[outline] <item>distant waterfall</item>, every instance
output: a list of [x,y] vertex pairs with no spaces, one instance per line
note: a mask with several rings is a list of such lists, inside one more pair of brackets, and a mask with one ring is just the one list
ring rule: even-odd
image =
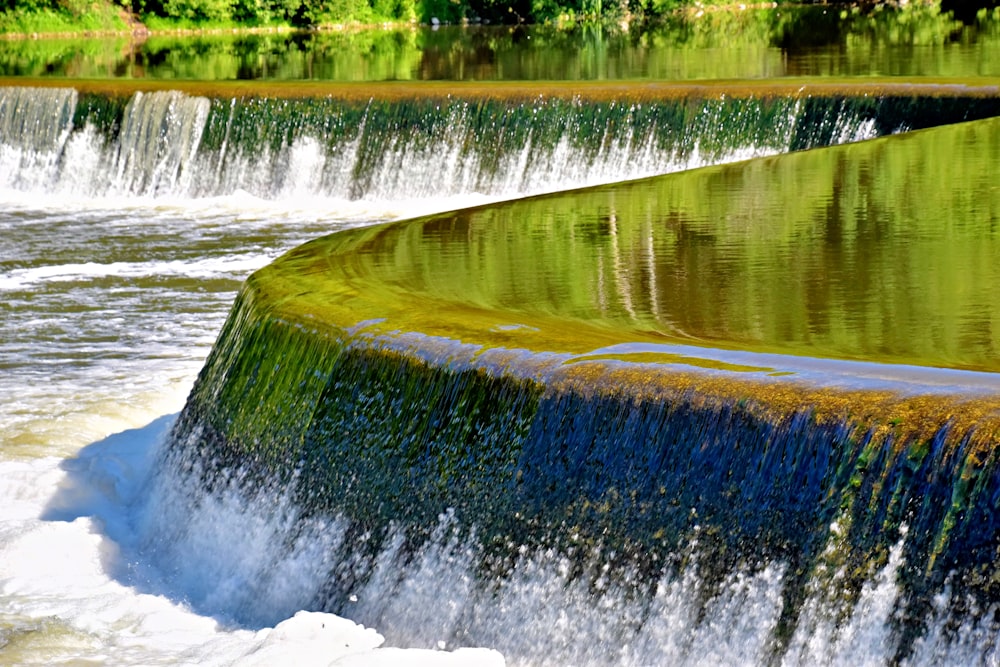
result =
[[291,201],[305,197],[387,201],[435,198],[472,193],[505,198],[650,176],[689,168],[874,137],[907,128],[949,121],[934,117],[937,108],[952,105],[946,119],[987,114],[984,103],[973,100],[927,100],[917,105],[894,98],[696,98],[635,103],[538,98],[510,101],[461,99],[345,102],[332,99],[200,98],[177,92],[136,93],[128,98],[77,93],[73,90],[8,88],[0,91],[0,187],[84,197],[127,196],[197,198],[247,193],[266,200]]
[[43,190],[51,185],[61,171],[59,163],[73,130],[73,119],[78,99],[77,91],[69,89],[0,88],[0,186],[29,190]]
[[148,94],[136,93],[126,108],[110,165],[111,173],[107,183],[113,191],[128,194],[172,194],[190,191],[193,178],[202,176],[196,167],[196,157],[211,104],[206,98],[191,97],[175,92]]

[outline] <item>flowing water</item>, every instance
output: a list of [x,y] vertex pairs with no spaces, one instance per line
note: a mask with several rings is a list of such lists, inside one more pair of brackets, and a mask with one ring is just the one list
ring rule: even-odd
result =
[[[329,102],[207,98],[172,91],[107,97],[64,89],[0,89],[0,332],[0,481],[4,503],[0,537],[0,658],[9,664],[270,664],[347,656],[345,664],[500,661],[498,653],[375,649],[381,637],[329,614],[296,612],[314,606],[330,568],[367,568],[365,588],[349,592],[350,617],[373,624],[397,645],[439,649],[465,643],[452,630],[468,598],[485,594],[474,587],[477,554],[444,516],[425,550],[404,557],[401,536],[371,564],[335,560],[350,532],[334,518],[303,518],[290,499],[271,489],[254,496],[235,484],[212,496],[159,473],[154,461],[245,276],[303,241],[339,229],[497,200],[869,137],[921,125],[920,117],[882,111],[870,102],[698,100],[659,107],[536,101],[506,108],[455,101],[445,108],[421,104],[335,106]],[[781,563],[733,571],[708,593],[693,566],[678,578],[664,574],[647,600],[633,601],[619,578],[570,576],[575,565],[558,552],[526,551],[494,594],[499,602],[470,625],[475,645],[499,647],[530,662],[753,662],[766,659],[781,607],[780,582],[789,575]],[[789,664],[882,662],[895,651],[889,635],[899,555],[895,550],[848,610],[818,594],[810,598],[785,654]],[[948,610],[941,601],[940,619],[914,651],[913,662],[991,660],[993,636],[989,624],[947,628]],[[494,150],[477,148],[484,134]]]
[[[210,487],[213,506],[240,507],[279,497],[294,501],[266,572],[277,572],[319,544],[333,559],[307,558],[314,571],[313,604],[379,627],[394,642],[423,647],[437,641],[494,645],[514,664],[911,662],[990,661],[993,651],[997,476],[996,308],[992,295],[999,192],[991,185],[1000,125],[988,120],[571,193],[520,200],[329,236],[304,244],[249,279],[178,423],[169,464],[180,478],[164,478],[158,493],[178,499]],[[192,539],[185,527],[160,526],[171,553]],[[444,596],[450,610],[429,618],[415,613]],[[661,387],[645,362],[674,368]],[[246,598],[227,607],[250,619]]]
[[[148,535],[141,527],[151,511],[169,518],[170,507],[141,508],[150,463],[223,321],[238,286],[246,275],[302,241],[337,229],[465,203],[463,195],[432,201],[348,200],[335,195],[299,196],[282,192],[280,185],[264,187],[265,197],[237,189],[198,198],[180,189],[178,172],[189,165],[207,101],[162,94],[112,145],[89,125],[70,131],[76,94],[8,91],[3,98],[2,209],[3,372],[1,381],[4,515],[2,545],[3,616],[0,622],[0,651],[6,664],[48,664],[68,660],[93,660],[110,664],[226,664],[251,651],[267,665],[267,652],[278,645],[288,657],[301,644],[317,659],[345,653],[347,644],[364,653],[379,640],[328,618],[264,636],[235,627],[221,608],[217,618],[189,612],[189,602],[218,587],[239,586],[238,574],[173,586],[145,566]],[[128,142],[157,122],[168,134],[150,147]],[[189,185],[217,175],[214,171],[189,174]],[[226,527],[222,520],[205,526],[206,537]],[[281,621],[268,609],[261,618]]]

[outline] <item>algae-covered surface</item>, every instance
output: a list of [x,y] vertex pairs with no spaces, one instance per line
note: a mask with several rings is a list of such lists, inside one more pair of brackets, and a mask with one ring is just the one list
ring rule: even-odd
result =
[[[299,247],[248,278],[239,311],[271,332],[236,345],[243,325],[232,320],[216,351],[222,360],[231,344],[264,356],[253,364],[270,365],[287,337],[314,340],[308,345],[391,349],[435,367],[478,368],[494,375],[540,383],[548,394],[662,405],[702,401],[715,405],[740,405],[765,421],[778,423],[803,410],[822,425],[857,424],[899,444],[932,438],[946,423],[950,433],[977,433],[969,451],[990,451],[1000,415],[1000,336],[997,256],[1000,251],[1000,189],[991,179],[1000,158],[1000,120],[987,120],[568,193],[542,196],[334,234]],[[323,384],[333,357],[308,353],[302,382]],[[320,390],[288,391],[303,398]]]
[[[484,346],[576,355],[623,343],[684,345],[681,355],[702,348],[989,372],[1000,370],[1000,267],[1000,188],[992,178],[1000,164],[1000,121],[986,120],[833,148],[788,155],[616,185],[516,201],[338,234],[302,246],[251,277],[247,285],[283,317],[344,327],[362,323],[369,334],[412,332]],[[773,363],[734,362],[716,356],[718,362],[758,366],[770,373],[785,371]]]
[[[823,577],[827,558],[846,562],[833,595],[855,596],[905,537],[906,563],[899,577],[902,634],[917,634],[930,596],[954,576],[956,595],[985,605],[995,599],[996,489],[1000,419],[996,269],[1000,189],[992,181],[1000,155],[1000,119],[990,119],[565,193],[534,197],[333,234],[296,248],[249,278],[180,419],[176,437],[190,451],[212,451],[212,466],[245,464],[294,484],[298,501],[311,512],[345,515],[367,532],[399,525],[420,546],[435,518],[447,512],[483,542],[486,579],[505,576],[514,551],[536,547],[588,554],[607,549],[654,571],[695,542],[705,559],[698,576],[717,579],[743,564],[786,560],[794,574],[781,591],[789,628],[801,611],[809,577]],[[846,527],[844,540],[825,552],[833,523]],[[787,642],[790,629],[777,628],[775,642]]]

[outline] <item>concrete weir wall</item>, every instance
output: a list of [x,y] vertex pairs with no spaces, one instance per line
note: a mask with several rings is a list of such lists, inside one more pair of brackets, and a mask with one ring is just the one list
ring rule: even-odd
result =
[[[721,578],[739,564],[780,561],[791,565],[786,612],[802,598],[806,579],[830,556],[831,525],[838,526],[837,558],[855,592],[900,542],[905,552],[900,584],[917,620],[941,586],[994,601],[1000,543],[1000,470],[997,446],[1000,398],[995,368],[970,356],[952,370],[919,365],[920,337],[911,330],[889,365],[865,349],[814,334],[811,345],[782,353],[782,340],[764,335],[754,343],[715,339],[714,345],[690,345],[716,326],[692,305],[683,335],[663,324],[668,318],[649,297],[659,283],[648,276],[625,277],[612,270],[635,221],[643,248],[670,226],[651,231],[629,201],[656,209],[688,186],[729,176],[756,172],[749,163],[591,191],[524,200],[335,234],[299,247],[249,278],[176,426],[171,456],[183,466],[197,460],[209,486],[239,468],[260,482],[288,485],[307,513],[344,517],[377,538],[391,527],[402,528],[415,546],[428,537],[440,515],[449,513],[493,555],[495,569],[520,545],[546,546],[579,554],[603,549],[655,571],[696,542],[708,557],[701,576]],[[863,156],[912,155],[918,165],[933,144],[980,150],[999,134],[996,120],[828,150],[834,163],[863,164]],[[773,157],[767,180],[784,183],[784,169],[801,174],[820,153]],[[599,200],[615,199],[613,228],[574,246],[598,219],[613,224]],[[779,280],[777,306],[764,317],[775,321],[797,301],[793,290]],[[894,256],[868,258],[874,265],[915,262]],[[950,337],[928,318],[937,346]],[[594,212],[569,219],[563,206]],[[971,270],[970,285],[992,280]],[[834,359],[820,356],[831,348],[847,350]]]
[[49,192],[85,197],[136,196],[194,199],[244,194],[268,200],[323,197],[345,200],[405,201],[474,194],[492,198],[508,198],[655,175],[707,165],[830,145],[1000,114],[994,81],[899,84],[886,81],[658,84],[591,82],[586,85],[551,83],[366,83],[361,85],[320,82],[200,82],[125,80],[68,82],[57,79],[0,79],[0,110],[17,110],[0,120],[0,140],[13,149],[1,156],[0,185],[27,192],[44,182]]
[[[600,563],[648,592],[664,568],[682,570],[694,561],[707,594],[731,573],[781,563],[784,571],[776,642],[786,642],[811,590],[825,575],[823,594],[853,600],[898,550],[900,657],[906,654],[942,590],[949,593],[956,616],[986,614],[1000,598],[1000,453],[1000,331],[996,265],[1000,193],[989,180],[1000,151],[1000,121],[982,121],[556,195],[547,195],[337,233],[296,248],[248,279],[176,425],[164,464],[199,475],[207,489],[232,482],[288,490],[305,517],[335,517],[351,526],[350,548],[375,561],[387,540],[401,538],[414,553],[429,541],[445,515],[481,552],[476,571],[488,582],[502,580],[524,549],[554,549],[575,562]],[[329,582],[347,600],[353,583]]]
[[844,393],[733,379],[726,373],[677,372],[643,364],[584,362],[557,367],[552,359],[523,354],[472,356],[468,350],[431,340],[413,347],[281,317],[253,298],[251,281],[183,416],[176,441],[196,440],[224,465],[256,464],[281,477],[297,472],[298,496],[314,510],[344,514],[373,527],[402,522],[422,531],[448,508],[485,536],[528,542],[564,540],[570,533],[649,548],[678,549],[698,527],[740,554],[818,556],[831,522],[844,512],[864,553],[871,555],[897,541],[901,524],[908,524],[911,542],[924,550],[910,565],[926,573],[963,564],[992,571],[998,526],[995,509],[998,487],[994,432],[996,417],[981,419],[997,401],[955,402],[928,396],[902,398],[879,392]]
[[[269,291],[277,275],[251,278],[177,426],[171,455],[179,463],[198,461],[209,486],[238,472],[263,484],[289,485],[306,514],[347,518],[377,546],[390,527],[402,528],[414,550],[429,538],[441,515],[449,513],[487,551],[487,577],[497,576],[520,547],[562,549],[588,559],[601,550],[654,576],[697,541],[703,580],[712,583],[745,563],[785,562],[796,572],[785,585],[786,609],[795,610],[815,569],[834,560],[847,565],[843,591],[858,591],[899,541],[904,541],[906,562],[901,578],[914,620],[926,613],[930,595],[948,582],[957,594],[993,600],[1000,530],[997,396],[970,398],[867,390],[845,391],[796,385],[784,376],[746,380],[742,371],[693,369],[482,348],[424,336],[373,335],[295,313],[296,295]],[[828,547],[832,524],[844,533],[833,557]]]

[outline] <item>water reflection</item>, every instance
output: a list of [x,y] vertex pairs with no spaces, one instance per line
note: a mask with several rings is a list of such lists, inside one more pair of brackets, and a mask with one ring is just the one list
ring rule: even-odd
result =
[[[385,287],[371,307],[380,314],[397,311],[384,325],[385,331],[413,331],[452,336],[449,327],[467,327],[487,309],[490,327],[509,321],[536,327],[540,334],[522,334],[519,342],[530,349],[579,352],[593,344],[595,327],[624,341],[691,343],[712,347],[994,371],[1000,370],[1000,268],[1000,188],[993,179],[1000,157],[1000,120],[988,120],[843,146],[693,171],[627,184],[500,204],[320,241],[297,251],[296,259],[325,272],[336,266],[332,284],[339,285],[339,270],[363,278],[367,295]],[[331,266],[323,253],[350,246],[350,257],[340,252]],[[428,321],[415,311],[437,314]]]
[[561,30],[550,26],[492,26],[425,28],[407,27],[385,30],[209,35],[196,37],[154,36],[139,44],[121,39],[0,41],[0,75],[234,80],[239,79],[367,81],[398,80],[554,80],[755,78],[794,76],[930,76],[955,77],[1000,76],[1000,20],[996,13],[985,15],[966,25],[932,7],[914,7],[903,10],[878,9],[867,12],[823,6],[709,13],[703,16],[677,15],[651,26],[577,26]]

